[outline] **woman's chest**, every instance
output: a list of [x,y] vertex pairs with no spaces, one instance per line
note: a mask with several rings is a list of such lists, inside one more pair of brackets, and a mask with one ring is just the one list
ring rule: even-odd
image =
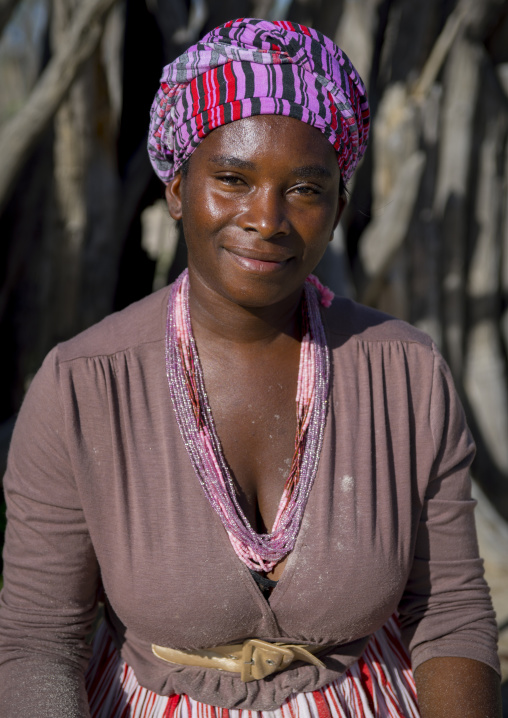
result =
[[280,499],[293,462],[297,425],[297,394],[299,353],[295,351],[281,357],[230,357],[217,361],[203,361],[204,378],[207,396],[203,400],[210,407],[223,455],[232,475],[239,503],[251,526],[259,533],[267,533],[271,531],[279,506]]
[[85,513],[100,562],[104,585],[113,608],[127,628],[146,641],[182,648],[204,647],[238,641],[250,636],[275,640],[281,637],[314,642],[347,642],[374,631],[395,610],[411,565],[418,514],[411,469],[411,448],[408,442],[396,441],[389,452],[380,436],[389,429],[385,421],[359,422],[356,432],[350,426],[359,410],[350,402],[346,413],[332,400],[329,412],[319,469],[311,491],[295,547],[268,604],[245,567],[236,556],[220,519],[208,502],[174,421],[160,415],[158,422],[155,408],[131,422],[128,431],[121,418],[111,421],[103,439],[115,445],[115,460],[95,461],[92,455],[87,463],[88,488],[84,493]]

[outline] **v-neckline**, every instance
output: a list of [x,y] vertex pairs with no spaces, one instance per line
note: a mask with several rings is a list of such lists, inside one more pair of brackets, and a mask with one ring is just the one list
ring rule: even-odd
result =
[[[253,536],[272,535],[274,529],[268,534],[259,534],[252,526],[235,498],[234,479],[228,467],[216,429],[206,391],[201,367],[188,312],[188,279],[184,273],[175,284],[169,298],[166,341],[166,365],[170,389],[180,429],[199,480],[206,495],[226,530],[228,541],[232,543],[223,512],[234,512],[247,531]],[[307,447],[311,434],[306,433],[301,462],[307,459],[308,487],[298,510],[299,525],[296,531],[292,528],[294,535],[290,540],[291,547],[279,560],[294,552],[300,531],[306,504],[317,473],[322,445],[330,376],[330,354],[323,320],[316,295],[310,296],[312,289],[305,287],[308,316],[304,314],[306,331],[312,330],[313,339],[306,351],[308,355],[303,355],[304,345],[302,340],[300,361],[314,362],[314,395],[308,420],[317,434],[312,436],[312,448]],[[205,467],[210,460],[216,467],[224,489],[222,500],[227,507],[219,510],[217,504],[222,494],[212,494],[208,484],[198,468],[202,449],[202,443],[206,440],[210,454],[205,454]],[[289,480],[289,474],[277,508],[277,517],[287,498],[286,490]],[[191,377],[192,384],[186,379],[181,390],[180,365],[187,368],[183,376]],[[193,408],[195,424],[184,418],[190,404]],[[248,569],[247,560],[243,560],[237,549],[232,545],[234,551]],[[245,557],[249,555],[248,550],[253,551],[249,544],[245,544]],[[300,392],[300,372],[296,399]],[[196,395],[192,399],[191,386]],[[287,565],[281,575],[279,582],[287,569]],[[311,451],[310,461],[306,451]],[[254,579],[249,575],[250,580],[255,584]],[[237,544],[244,546],[236,539]],[[299,417],[298,421],[305,421]]]
[[[246,582],[258,598],[258,604],[264,608],[275,621],[275,615],[276,605],[284,594],[295,570],[298,560],[301,544],[304,539],[310,524],[309,515],[309,502],[307,502],[300,524],[298,533],[293,550],[286,555],[287,561],[283,571],[278,580],[276,585],[269,596],[265,597],[260,590],[248,567],[239,558],[230,542],[226,532],[224,532],[224,537],[229,545],[229,549],[234,556],[234,560],[240,563],[243,568],[243,573]],[[319,485],[319,476],[320,472],[318,466],[313,486],[309,495],[309,499],[316,484]]]

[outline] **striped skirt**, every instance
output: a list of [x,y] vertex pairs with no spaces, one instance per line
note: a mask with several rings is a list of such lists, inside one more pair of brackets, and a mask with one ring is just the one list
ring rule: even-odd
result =
[[139,685],[133,671],[121,658],[103,621],[94,640],[94,653],[87,672],[86,681],[92,718],[419,718],[415,685],[407,653],[401,642],[397,621],[393,617],[372,636],[361,658],[338,679],[318,690],[290,696],[279,709],[272,711],[227,710],[198,702],[185,695],[161,696]]

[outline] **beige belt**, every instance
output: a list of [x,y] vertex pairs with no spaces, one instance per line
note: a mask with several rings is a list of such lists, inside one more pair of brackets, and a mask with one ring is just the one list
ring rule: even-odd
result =
[[210,668],[231,672],[240,673],[241,680],[245,682],[262,679],[276,672],[286,669],[295,660],[303,661],[319,667],[325,667],[323,662],[313,654],[329,646],[320,646],[298,645],[266,642],[258,639],[250,639],[241,644],[232,644],[215,647],[211,649],[190,651],[173,649],[152,644],[152,651],[156,656],[169,663]]

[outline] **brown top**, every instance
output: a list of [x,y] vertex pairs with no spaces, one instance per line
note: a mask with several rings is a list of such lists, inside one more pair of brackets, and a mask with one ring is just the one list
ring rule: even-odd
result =
[[[123,655],[142,685],[162,694],[183,693],[217,706],[274,709],[291,693],[314,690],[332,680],[359,657],[370,635],[398,608],[414,667],[435,655],[477,658],[499,671],[496,653],[496,624],[477,551],[468,470],[474,449],[448,370],[429,338],[410,326],[342,298],[323,314],[333,354],[332,386],[322,456],[294,551],[269,601],[264,599],[249,571],[236,556],[218,516],[210,506],[193,471],[177,427],[165,373],[164,335],[168,292],[167,287],[54,349],[31,385],[15,429],[5,481],[9,510],[5,560],[5,587],[0,600],[0,714],[6,718],[33,715],[63,718],[88,716],[82,675],[90,652],[83,639],[93,619],[100,575],[109,602],[108,615]],[[338,644],[324,659],[327,668],[298,664],[265,680],[243,684],[237,675],[193,667],[170,666],[151,654],[150,643],[178,648],[202,648],[241,641],[247,637],[295,643]]]

